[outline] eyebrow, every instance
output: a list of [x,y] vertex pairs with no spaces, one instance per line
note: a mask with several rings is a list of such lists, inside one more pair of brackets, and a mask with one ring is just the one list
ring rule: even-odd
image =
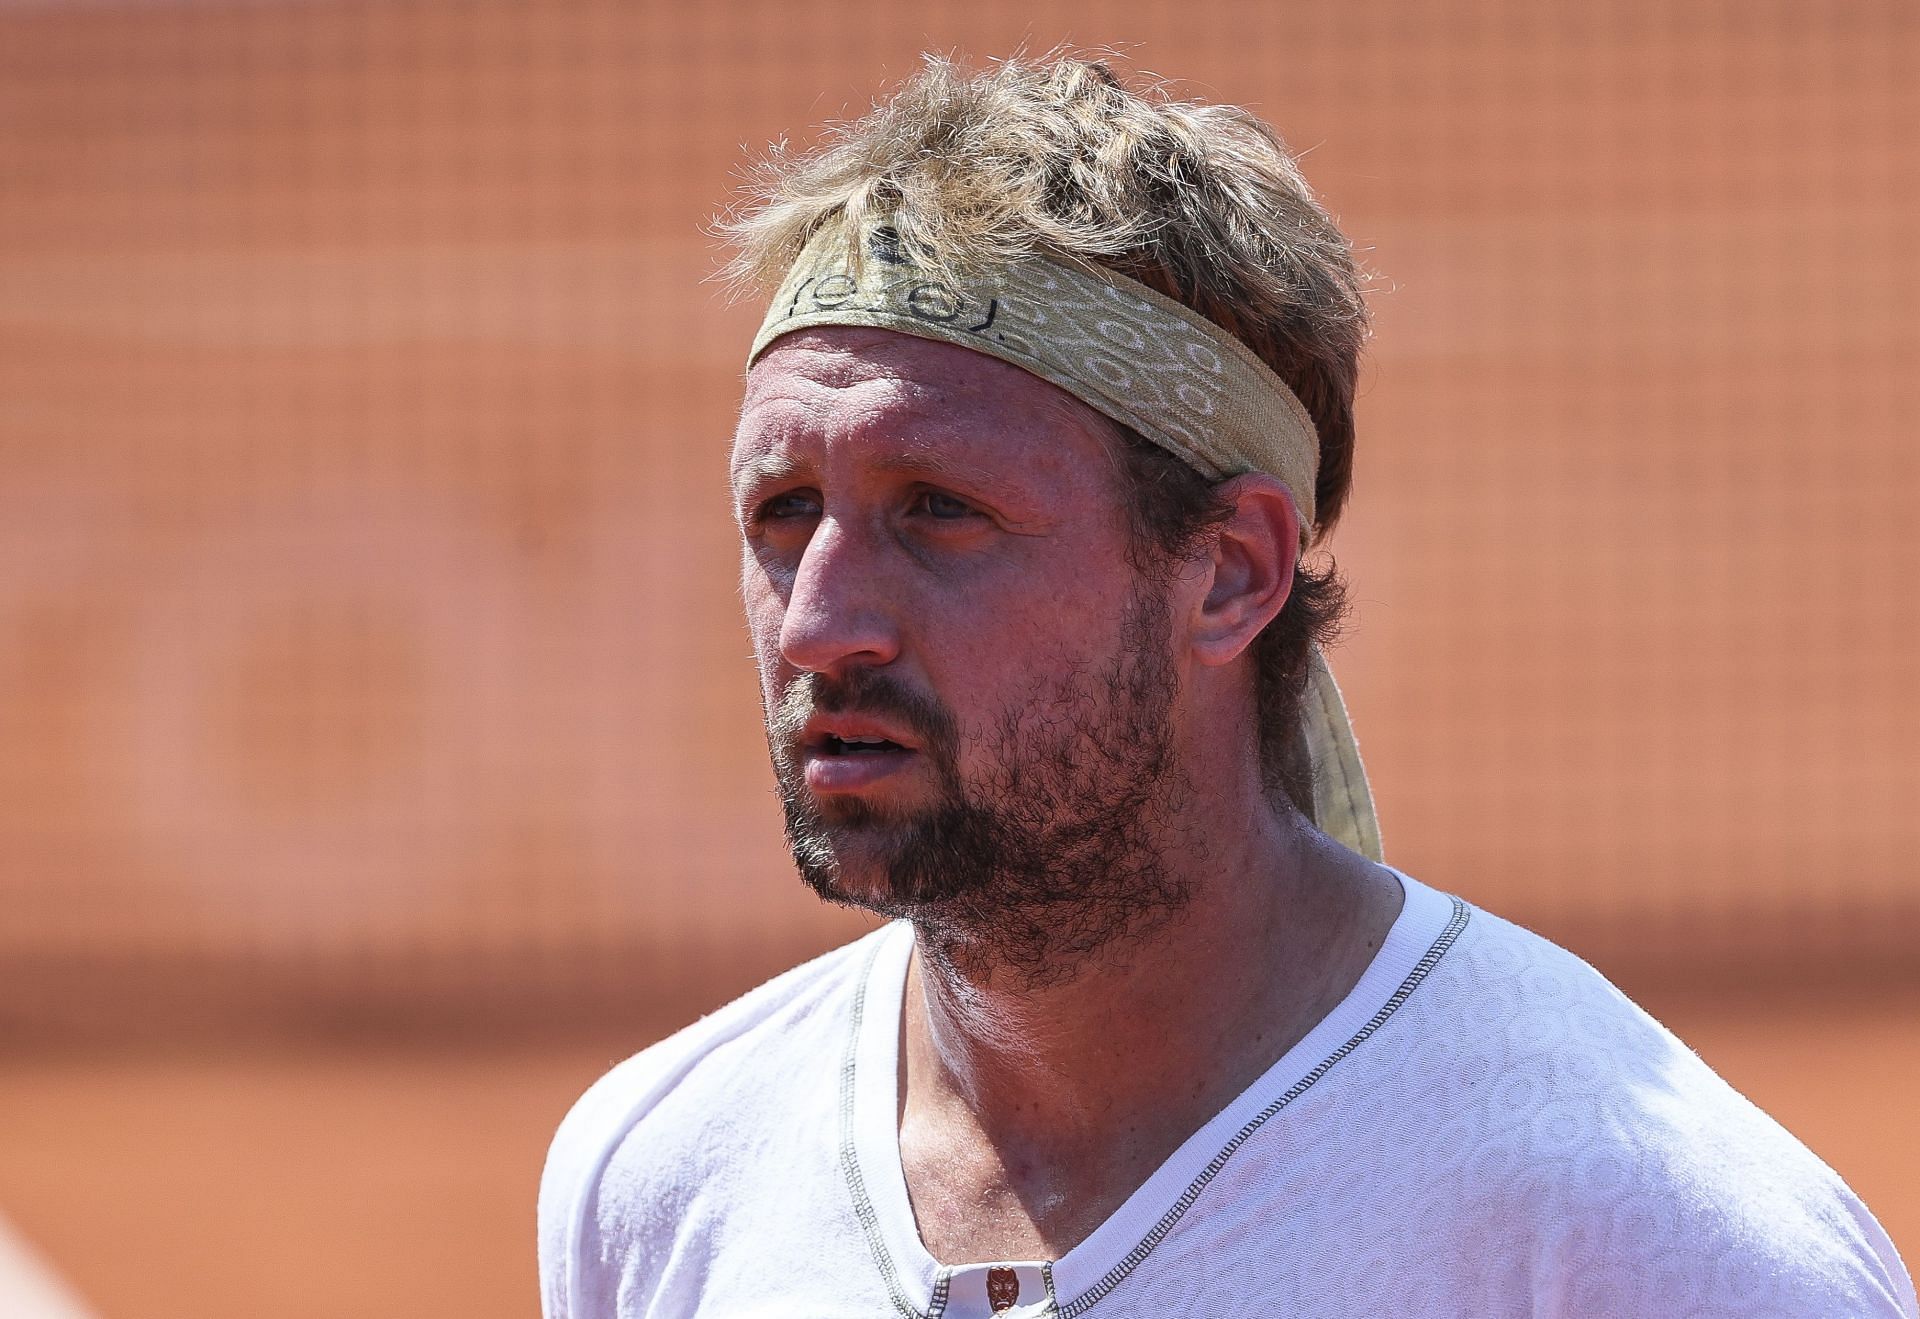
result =
[[[1006,491],[1009,482],[983,468],[958,461],[932,447],[884,454],[867,464],[869,470],[895,475],[928,476],[960,481],[985,490]],[[734,483],[779,481],[806,473],[809,465],[787,454],[762,453],[744,462],[735,473]]]
[[979,467],[957,461],[937,449],[929,448],[885,455],[873,461],[871,467],[875,470],[892,474],[939,476],[994,488],[1002,487],[1006,483]]
[[805,470],[804,464],[787,455],[772,453],[761,453],[739,464],[730,475],[730,483],[736,487],[747,481],[770,482],[782,480],[799,474]]

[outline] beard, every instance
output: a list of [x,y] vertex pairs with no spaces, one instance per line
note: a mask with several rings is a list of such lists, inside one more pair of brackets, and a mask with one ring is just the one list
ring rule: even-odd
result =
[[[1068,663],[1034,681],[1024,702],[1006,711],[988,736],[982,770],[964,777],[957,763],[961,732],[947,708],[880,669],[854,668],[840,678],[806,673],[783,692],[768,721],[770,746],[790,847],[802,878],[821,898],[916,923],[925,955],[971,976],[1001,970],[1035,984],[1067,980],[1094,956],[1156,930],[1187,903],[1187,886],[1166,863],[1167,847],[1198,851],[1196,838],[1174,837],[1170,825],[1192,793],[1175,762],[1170,727],[1177,680],[1172,666],[1165,597],[1144,589],[1135,593],[1123,615],[1117,652],[1103,668]],[[831,797],[827,806],[807,787],[800,759],[801,730],[815,712],[881,715],[911,732],[936,780],[935,800],[911,810]]]

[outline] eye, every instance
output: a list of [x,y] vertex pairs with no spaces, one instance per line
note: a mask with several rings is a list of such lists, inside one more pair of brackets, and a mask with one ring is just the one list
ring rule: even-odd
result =
[[936,490],[920,491],[915,501],[914,511],[923,513],[937,520],[947,521],[964,519],[975,515],[976,511],[971,505],[955,496]]
[[763,501],[754,509],[752,519],[756,523],[777,523],[815,517],[820,514],[820,501],[816,492],[809,490],[796,490],[777,494]]

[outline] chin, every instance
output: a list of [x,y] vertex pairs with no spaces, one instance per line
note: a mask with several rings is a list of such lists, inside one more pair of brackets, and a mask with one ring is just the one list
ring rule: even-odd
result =
[[800,866],[802,879],[817,896],[830,903],[859,909],[890,918],[912,916],[919,909],[912,895],[898,891],[884,866],[863,866],[847,869],[838,866],[822,869],[803,862]]
[[892,917],[919,918],[945,900],[977,889],[992,869],[987,840],[974,814],[958,804],[910,809],[878,805],[864,796],[845,795],[823,799],[803,790],[783,792],[788,841],[802,879],[822,899]]
[[902,915],[906,905],[883,877],[850,878],[837,874],[817,878],[805,875],[808,886],[823,900],[839,905],[851,907],[890,917]]
[[819,896],[827,901],[893,915],[903,906],[903,896],[895,890],[889,858],[870,840],[859,836],[871,831],[843,824],[817,826],[801,837],[789,833],[794,859],[803,881]]

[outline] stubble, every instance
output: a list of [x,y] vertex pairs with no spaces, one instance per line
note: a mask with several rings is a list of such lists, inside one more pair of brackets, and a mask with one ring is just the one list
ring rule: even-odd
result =
[[[1198,845],[1173,829],[1193,791],[1174,754],[1171,721],[1176,690],[1164,593],[1145,585],[1129,600],[1115,655],[1103,666],[1066,665],[1036,677],[1024,698],[1001,715],[976,774],[963,778],[957,763],[962,731],[946,707],[881,669],[853,669],[840,677],[806,674],[783,692],[768,721],[769,741],[791,849],[803,880],[824,899],[915,922],[925,955],[968,976],[1011,975],[1031,984],[1058,983],[1160,928],[1188,902],[1188,886],[1168,860],[1168,848]],[[799,757],[800,731],[812,714],[858,712],[889,718],[911,730],[939,786],[935,801],[909,812],[890,811],[856,798],[823,806],[806,784]]]

